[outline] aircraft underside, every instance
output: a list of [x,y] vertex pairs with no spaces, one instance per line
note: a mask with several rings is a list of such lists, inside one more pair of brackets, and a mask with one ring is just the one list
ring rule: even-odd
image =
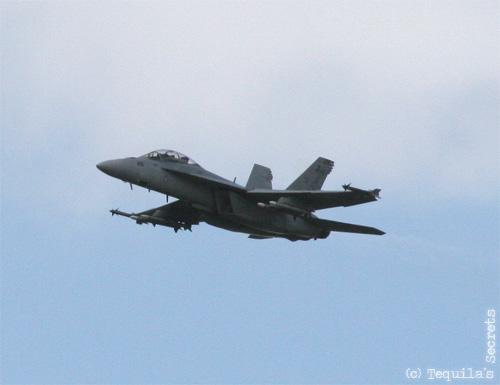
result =
[[[205,222],[213,226],[235,232],[249,234],[249,238],[256,239],[283,238],[294,241],[299,240],[307,240],[320,238],[323,239],[329,236],[329,231],[318,229],[313,232],[294,232],[288,229],[275,224],[269,223],[267,225],[257,224],[251,222],[242,217],[235,215],[215,215],[205,214],[201,216]],[[295,219],[287,218],[285,220],[293,220]]]

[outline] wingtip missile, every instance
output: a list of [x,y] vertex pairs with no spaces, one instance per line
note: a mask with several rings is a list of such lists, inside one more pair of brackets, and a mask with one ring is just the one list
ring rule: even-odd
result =
[[117,208],[118,209],[113,209],[109,210],[112,215],[112,216],[117,215],[126,217],[130,217],[134,214],[128,213],[121,211]]
[[173,227],[176,233],[180,229],[192,231],[192,223],[175,221],[164,218],[154,216],[153,215],[130,213],[125,212],[118,209],[111,209],[110,211],[113,217],[115,215],[126,217],[136,221],[137,224],[151,223],[153,226],[160,225],[169,227]]
[[344,191],[350,191],[352,192],[371,195],[375,200],[380,199],[380,194],[381,190],[382,189],[378,188],[371,190],[365,190],[351,186],[351,183],[350,183],[342,185]]

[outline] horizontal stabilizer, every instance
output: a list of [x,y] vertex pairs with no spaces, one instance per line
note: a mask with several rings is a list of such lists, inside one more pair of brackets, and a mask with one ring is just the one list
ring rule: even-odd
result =
[[327,230],[338,232],[343,232],[364,234],[381,235],[385,234],[385,232],[373,227],[366,226],[346,223],[335,221],[314,218],[310,220],[316,224]]

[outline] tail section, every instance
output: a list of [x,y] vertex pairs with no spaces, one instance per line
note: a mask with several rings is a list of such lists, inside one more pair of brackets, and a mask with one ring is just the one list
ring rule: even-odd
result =
[[254,164],[246,186],[246,190],[263,189],[272,189],[272,174],[271,170],[267,167],[256,164]]
[[320,190],[326,178],[332,170],[334,165],[334,162],[328,159],[320,157],[308,167],[286,190]]

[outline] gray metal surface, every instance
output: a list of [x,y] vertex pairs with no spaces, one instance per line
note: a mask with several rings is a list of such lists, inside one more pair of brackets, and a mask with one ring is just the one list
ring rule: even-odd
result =
[[325,208],[356,205],[376,201],[379,197],[380,189],[364,190],[345,185],[343,191],[320,191],[326,178],[333,168],[333,162],[325,158],[319,158],[314,162],[285,190],[272,190],[272,174],[269,168],[255,164],[245,187],[206,170],[187,156],[172,150],[157,150],[142,156],[110,160],[99,163],[97,168],[108,175],[139,186],[178,198],[175,202],[138,213],[129,213],[118,210],[111,210],[112,214],[131,218],[139,224],[149,223],[173,228],[176,233],[179,229],[191,230],[193,225],[197,225],[202,222],[227,230],[249,234],[249,238],[254,239],[284,238],[293,241],[325,238],[333,231],[381,235],[385,232],[372,227],[325,220],[317,218],[313,211]]

